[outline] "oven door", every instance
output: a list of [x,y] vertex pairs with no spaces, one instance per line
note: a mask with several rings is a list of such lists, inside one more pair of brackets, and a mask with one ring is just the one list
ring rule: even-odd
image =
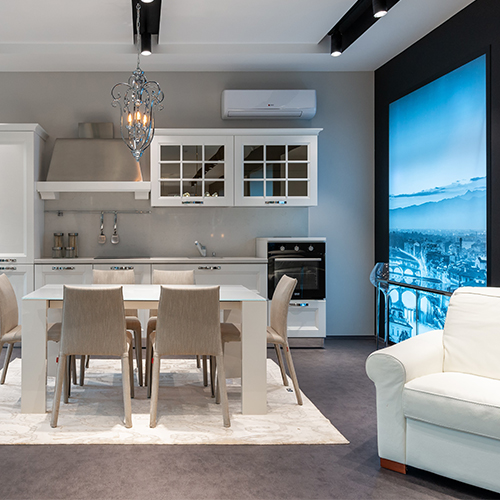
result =
[[279,281],[284,274],[292,278],[296,278],[298,282],[292,297],[294,299],[315,299],[320,300],[325,298],[325,261],[324,256],[320,257],[277,257],[269,259],[269,272],[268,295],[270,300]]

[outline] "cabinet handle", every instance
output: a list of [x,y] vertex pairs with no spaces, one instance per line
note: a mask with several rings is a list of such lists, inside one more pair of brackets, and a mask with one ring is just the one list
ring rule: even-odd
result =
[[201,270],[220,270],[221,268],[221,266],[199,266],[198,269]]
[[309,307],[309,303],[290,303],[289,305],[292,307]]
[[110,269],[113,270],[134,270],[134,266],[110,266]]
[[0,270],[13,271],[17,270],[17,267],[0,267]]
[[75,270],[75,267],[73,266],[54,266],[53,265],[52,270],[57,271],[74,270]]
[[201,201],[183,201],[180,203],[185,204],[202,204],[205,202]]
[[10,262],[14,263],[17,262],[17,259],[3,258],[1,260],[0,258],[0,262]]
[[283,200],[279,200],[275,201],[265,201],[265,204],[276,204],[283,205],[287,204],[287,201]]

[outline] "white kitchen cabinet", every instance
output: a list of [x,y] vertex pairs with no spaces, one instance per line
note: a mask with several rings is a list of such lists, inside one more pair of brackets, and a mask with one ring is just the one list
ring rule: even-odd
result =
[[322,338],[326,337],[326,300],[303,300],[292,300],[290,303],[288,317],[288,336],[291,338]]
[[[94,264],[92,269],[105,270],[133,270],[134,272],[136,284],[151,284],[151,264],[126,264],[121,263],[119,264],[107,263],[105,264]],[[141,322],[143,337],[145,337],[147,324],[149,317],[149,311],[143,309],[138,311],[138,317]]]
[[11,282],[16,296],[19,313],[19,322],[21,325],[22,313],[22,297],[26,295],[34,290],[34,269],[32,264],[12,264],[0,262],[0,274],[5,274]]
[[256,292],[265,297],[267,282],[267,264],[263,263],[255,264],[227,264],[216,261],[210,261],[208,259],[206,263],[188,264],[153,264],[152,269],[163,270],[194,270],[196,284],[217,285],[242,285]]
[[9,259],[9,263],[33,263],[35,258],[40,257],[43,238],[44,217],[43,210],[43,203],[35,193],[35,183],[38,179],[40,168],[40,159],[47,134],[38,124],[0,124],[0,259]]
[[235,206],[317,206],[317,136],[319,130],[311,129],[312,134],[274,135],[269,133],[258,135],[235,135]]
[[196,131],[189,135],[176,135],[176,131],[157,129],[151,145],[151,206],[232,206],[234,202],[233,189],[233,140],[231,135],[201,135]]

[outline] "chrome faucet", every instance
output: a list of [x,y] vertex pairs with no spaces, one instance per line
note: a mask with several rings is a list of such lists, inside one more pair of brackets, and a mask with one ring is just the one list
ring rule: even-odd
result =
[[202,257],[206,257],[207,253],[206,246],[201,245],[198,241],[195,241],[195,245],[198,249]]

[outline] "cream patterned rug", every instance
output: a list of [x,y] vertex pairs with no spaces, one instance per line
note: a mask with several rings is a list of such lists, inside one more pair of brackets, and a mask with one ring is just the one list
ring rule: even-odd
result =
[[[303,395],[303,406],[297,405],[293,390],[282,385],[279,368],[274,361],[268,359],[268,413],[264,415],[242,415],[239,379],[228,379],[228,391],[231,428],[223,428],[221,409],[210,395],[210,387],[203,387],[201,370],[197,369],[195,359],[162,359],[157,428],[149,428],[150,401],[146,396],[146,388],[136,387],[132,407],[133,428],[128,429],[123,426],[123,405],[121,387],[120,360],[92,359],[85,373],[85,387],[73,386],[69,404],[61,403],[58,425],[55,429],[50,427],[50,411],[44,415],[20,414],[20,391],[21,361],[17,358],[10,364],[5,384],[0,387],[0,444],[254,444],[265,445],[288,444],[348,444],[347,440],[319,411],[308,398]],[[51,409],[55,379],[49,376],[47,408]]]

